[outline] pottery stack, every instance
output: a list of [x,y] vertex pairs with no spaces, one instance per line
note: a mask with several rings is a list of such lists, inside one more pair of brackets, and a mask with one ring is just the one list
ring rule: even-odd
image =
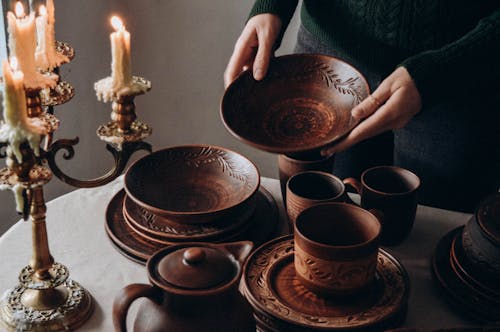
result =
[[497,322],[500,316],[500,192],[484,199],[479,205],[471,219],[462,227],[456,228],[442,238],[437,247],[433,259],[433,271],[436,280],[452,305],[468,316],[483,322]]
[[157,151],[137,161],[130,167],[125,175],[125,190],[118,193],[109,204],[106,216],[106,231],[116,248],[130,259],[144,263],[155,251],[164,247],[187,242],[209,242],[216,243],[240,240],[250,240],[256,243],[262,243],[271,234],[278,219],[276,205],[271,195],[260,186],[259,171],[251,161],[236,152],[220,147],[205,145],[188,145],[172,147]]

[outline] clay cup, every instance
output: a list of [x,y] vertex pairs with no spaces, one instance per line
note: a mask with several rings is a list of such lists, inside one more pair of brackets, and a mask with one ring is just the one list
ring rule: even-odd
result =
[[368,169],[363,172],[359,180],[352,178],[344,179],[344,183],[353,187],[361,197],[361,206],[366,209],[375,209],[380,211],[383,215],[381,241],[382,244],[387,246],[400,244],[411,232],[415,219],[418,200],[417,193],[420,186],[420,178],[412,172],[406,169],[394,166],[377,166]]
[[295,174],[288,179],[286,189],[286,209],[290,222],[293,224],[300,212],[311,206],[322,203],[331,202],[345,202],[348,198],[345,190],[345,186],[341,179],[329,173],[318,171],[306,171]]
[[374,214],[357,206],[349,204],[336,202],[330,202],[312,206],[300,213],[294,226],[294,263],[297,279],[309,290],[322,297],[344,297],[360,293],[371,285],[376,272],[381,224]]

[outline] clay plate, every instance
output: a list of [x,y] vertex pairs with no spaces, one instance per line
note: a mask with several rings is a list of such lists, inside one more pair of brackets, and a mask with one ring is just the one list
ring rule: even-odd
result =
[[294,54],[273,58],[268,73],[263,81],[255,81],[250,71],[243,72],[227,89],[221,102],[221,117],[224,124],[231,134],[246,143],[262,150],[278,153],[290,153],[316,149],[343,137],[358,123],[351,118],[350,110],[369,95],[369,87],[363,75],[350,65],[339,59],[323,55],[305,54]]
[[433,276],[451,305],[465,315],[473,319],[483,322],[491,322],[497,320],[500,315],[500,310],[498,303],[490,301],[482,296],[478,296],[479,294],[461,279],[451,265],[451,259],[450,257],[453,240],[461,234],[463,226],[451,231],[447,234],[439,241],[432,259],[432,266]]
[[124,218],[132,229],[145,237],[150,238],[159,242],[165,241],[169,242],[176,241],[208,241],[235,233],[249,225],[249,219],[255,211],[255,207],[242,209],[235,214],[217,222],[208,224],[197,224],[175,223],[163,217],[154,214],[133,202],[128,196],[125,196],[123,208]]
[[[123,202],[126,195],[124,190],[121,190],[113,197],[108,205],[106,213],[105,231],[118,251],[128,258],[134,261],[138,261],[144,264],[151,255],[158,250],[168,245],[149,240],[137,233],[126,223],[123,213]],[[252,241],[255,245],[259,245],[267,240],[278,228],[279,219],[277,206],[271,194],[261,186],[256,195],[256,208],[255,212],[248,222],[252,225],[241,234],[231,239],[231,241],[246,240]],[[178,242],[171,242],[177,244]]]
[[255,251],[245,264],[243,282],[243,290],[247,298],[254,308],[257,319],[266,320],[266,326],[275,325],[291,330],[309,329],[314,330],[338,330],[368,328],[377,326],[399,316],[401,312],[405,312],[409,293],[409,281],[406,271],[398,261],[384,250],[380,249],[379,253],[376,279],[369,289],[357,296],[342,300],[327,299],[321,298],[306,289],[296,278],[293,263],[294,245],[293,236],[285,236],[273,240],[263,245]]
[[252,197],[258,190],[260,182],[260,178],[258,170],[252,162],[240,154],[224,148],[206,145],[188,145],[172,147],[157,151],[144,157],[137,161],[127,170],[124,180],[127,195],[137,204],[156,215],[164,217],[174,222],[195,224],[214,222],[228,216],[246,206],[250,208],[253,202]]

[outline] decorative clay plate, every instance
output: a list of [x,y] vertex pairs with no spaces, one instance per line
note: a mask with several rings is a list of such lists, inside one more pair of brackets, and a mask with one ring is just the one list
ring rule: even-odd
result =
[[333,142],[344,136],[358,123],[351,118],[350,110],[369,95],[369,87],[363,75],[350,65],[340,59],[323,55],[305,54],[294,54],[278,57],[272,60],[268,73],[262,81],[255,81],[250,71],[243,72],[226,90],[221,105],[221,114],[222,120],[229,132],[247,144],[266,151],[278,153],[290,153],[316,149]]
[[266,326],[279,326],[288,330],[334,330],[357,329],[378,326],[405,312],[409,291],[409,281],[406,271],[398,261],[381,248],[379,253],[376,279],[369,289],[358,296],[340,300],[320,298],[308,290],[296,279],[293,262],[294,248],[293,236],[284,236],[271,241],[263,245],[254,252],[245,264],[243,282],[243,291],[254,308],[258,320],[266,320]]
[[[107,208],[106,215],[105,230],[115,248],[126,257],[144,264],[153,253],[167,245],[153,241],[142,236],[136,232],[129,226],[125,220],[123,212],[123,204],[126,194],[124,190],[120,190],[111,200]],[[271,235],[278,229],[279,218],[277,206],[271,194],[261,186],[259,190],[256,194],[257,198],[255,214],[248,221],[252,225],[242,233],[229,240],[233,241],[244,240],[249,240],[258,245],[268,240]],[[212,242],[221,242],[215,240]]]

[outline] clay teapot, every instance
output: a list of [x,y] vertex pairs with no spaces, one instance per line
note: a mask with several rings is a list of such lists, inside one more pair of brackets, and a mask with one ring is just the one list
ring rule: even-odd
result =
[[237,290],[242,273],[242,266],[254,245],[249,241],[237,242],[217,244],[194,242],[179,244],[162,249],[151,256],[147,263],[150,284],[131,284],[122,289],[115,299],[113,306],[113,322],[116,331],[126,331],[126,316],[131,303],[142,296],[150,299],[140,305],[135,319],[133,332],[186,331],[252,331],[256,329],[251,306]]

